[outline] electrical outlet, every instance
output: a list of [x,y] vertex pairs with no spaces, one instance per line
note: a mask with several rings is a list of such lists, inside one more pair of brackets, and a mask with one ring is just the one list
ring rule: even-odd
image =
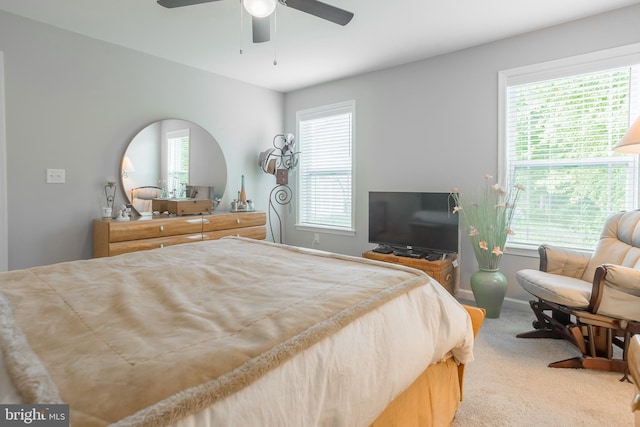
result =
[[47,169],[46,172],[46,183],[60,184],[64,184],[65,182],[65,169]]

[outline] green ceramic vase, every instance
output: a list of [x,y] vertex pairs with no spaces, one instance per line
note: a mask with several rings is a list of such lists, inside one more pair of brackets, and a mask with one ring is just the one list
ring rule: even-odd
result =
[[486,309],[486,318],[499,318],[502,306],[507,289],[508,284],[505,275],[501,273],[499,269],[491,270],[485,270],[481,269],[472,275],[470,279],[472,292],[477,306]]

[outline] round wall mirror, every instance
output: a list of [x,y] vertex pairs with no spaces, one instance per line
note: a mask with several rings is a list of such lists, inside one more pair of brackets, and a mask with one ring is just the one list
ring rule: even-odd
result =
[[221,199],[226,188],[227,166],[222,150],[213,136],[199,125],[188,121],[176,119],[168,119],[155,122],[145,127],[131,140],[122,158],[120,174],[122,187],[126,198],[139,215],[151,214],[152,198],[185,198],[190,197],[212,199]]

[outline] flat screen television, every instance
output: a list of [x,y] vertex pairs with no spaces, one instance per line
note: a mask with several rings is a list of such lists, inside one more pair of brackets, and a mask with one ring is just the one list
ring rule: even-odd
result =
[[410,256],[420,257],[430,253],[440,254],[451,253],[457,253],[459,249],[458,215],[452,213],[453,203],[449,193],[423,192],[369,192],[369,242],[380,245],[377,251],[388,253],[395,251]]

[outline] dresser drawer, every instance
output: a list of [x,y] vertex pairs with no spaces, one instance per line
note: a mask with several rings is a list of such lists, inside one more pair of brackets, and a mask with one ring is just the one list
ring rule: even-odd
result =
[[109,239],[110,243],[136,240],[179,235],[202,232],[202,217],[198,216],[198,217],[157,219],[146,221],[139,221],[134,223],[124,222],[114,222],[110,224],[109,235]]
[[262,240],[266,239],[266,228],[263,224],[263,226],[246,227],[234,229],[230,229],[204,232],[203,235],[204,240],[214,240],[219,239],[226,236],[237,236]]
[[134,240],[117,242],[109,244],[109,252],[110,256],[126,253],[153,249],[160,248],[167,246],[196,242],[202,241],[202,233],[198,233],[194,234],[190,234],[173,236],[147,239]]
[[441,266],[431,266],[427,265],[418,268],[420,269],[438,281],[442,283],[443,282],[450,281],[453,277],[454,272],[452,266],[449,264],[442,268],[438,268]]
[[205,240],[212,240],[227,236],[239,236],[257,239],[266,239],[266,212],[250,212],[248,213],[217,213],[212,215],[172,217],[164,215],[156,215],[150,218],[137,217],[127,221],[120,222],[108,219],[94,219],[93,236],[93,257],[107,257],[125,253],[158,248],[166,246]]
[[[266,212],[247,212],[245,213],[233,213],[221,215],[215,215],[203,217],[203,232],[208,232],[256,226],[264,226],[266,223]],[[236,235],[237,233],[226,234],[229,235]]]

